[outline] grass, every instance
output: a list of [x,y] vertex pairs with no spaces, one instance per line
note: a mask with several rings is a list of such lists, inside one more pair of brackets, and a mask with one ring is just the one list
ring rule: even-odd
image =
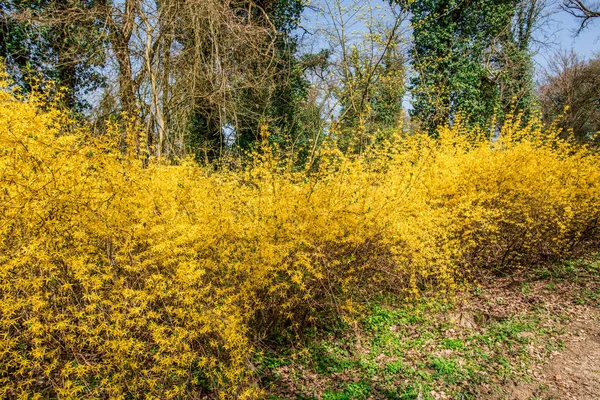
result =
[[[395,306],[391,301],[379,301],[370,303],[360,319],[354,324],[341,325],[331,330],[312,335],[292,354],[281,349],[265,349],[256,360],[259,374],[272,399],[477,399],[483,392],[501,395],[507,383],[527,381],[538,364],[552,352],[562,350],[566,316],[552,311],[541,305],[529,305],[517,313],[503,317],[489,315],[484,311],[462,311],[456,301],[423,301]],[[597,261],[578,261],[561,264],[552,268],[541,269],[533,276],[513,289],[517,296],[531,296],[537,291],[553,294],[563,282],[589,282],[590,275],[596,280],[600,275]],[[468,297],[472,302],[487,301],[497,307],[506,307],[513,301],[510,297],[494,298],[485,288],[479,287],[472,290]],[[600,291],[598,287],[579,291],[580,295],[572,301],[599,306]]]
[[511,380],[523,378],[530,365],[528,345],[534,341],[550,343],[554,348],[560,345],[554,337],[557,332],[550,331],[542,325],[542,313],[534,313],[467,329],[446,321],[443,315],[453,311],[453,307],[442,303],[426,304],[422,303],[400,308],[386,307],[374,302],[366,316],[362,320],[358,331],[348,326],[346,330],[333,331],[316,340],[307,343],[301,357],[291,363],[285,356],[278,358],[275,352],[270,354],[269,362],[261,362],[262,373],[271,377],[270,388],[275,392],[279,391],[280,378],[272,373],[282,366],[292,366],[286,369],[287,377],[298,383],[297,393],[282,393],[283,398],[312,399],[357,399],[376,398],[399,399],[433,398],[430,393],[436,388],[444,388],[444,392],[452,398],[476,398],[477,393],[473,388],[483,383],[498,384]]

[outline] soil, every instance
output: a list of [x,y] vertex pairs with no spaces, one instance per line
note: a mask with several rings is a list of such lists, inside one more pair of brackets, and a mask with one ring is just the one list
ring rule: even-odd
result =
[[548,280],[528,277],[513,277],[502,279],[495,279],[484,284],[485,294],[478,299],[469,298],[467,308],[471,313],[475,312],[497,318],[518,314],[531,307],[541,307],[547,310],[549,315],[561,315],[565,318],[562,322],[565,332],[563,336],[564,348],[553,352],[549,358],[545,357],[539,364],[528,371],[530,382],[516,384],[510,383],[503,386],[501,396],[481,396],[487,399],[531,400],[530,399],[600,400],[600,298],[586,299],[584,293],[599,292],[600,284],[598,274],[594,273],[573,279],[560,280],[554,284],[551,290],[548,289]]
[[[456,296],[452,308],[433,316],[452,328],[447,331],[454,338],[460,338],[462,331],[468,337],[472,332],[483,331],[500,323],[517,319],[535,318],[535,329],[518,331],[517,338],[523,338],[527,362],[517,365],[514,375],[485,371],[486,379],[483,383],[468,387],[469,398],[488,400],[549,400],[553,399],[578,400],[600,400],[600,261],[600,252],[594,260],[575,268],[547,269],[525,272],[513,271],[503,278],[497,275],[479,276],[478,285]],[[355,376],[352,369],[322,377],[303,364],[281,366],[277,369],[276,388],[277,398],[299,398],[297,393],[303,393],[309,398],[323,398],[324,389],[342,387],[337,383],[360,382],[360,372]],[[419,360],[426,364],[427,349],[420,348],[413,353],[406,351],[404,361],[417,365]],[[347,340],[356,356],[362,354],[361,335],[369,333],[349,332],[349,336],[358,340]],[[430,398],[445,400],[451,398],[443,391],[451,387],[441,387],[427,394],[419,393],[417,399]],[[378,366],[397,361],[383,354],[373,360]],[[367,399],[383,398],[383,391],[376,390]],[[407,325],[405,335],[411,337],[420,333],[411,331],[411,326]],[[375,375],[373,387],[377,388],[379,378]],[[446,357],[437,348],[437,358]],[[396,324],[388,328],[395,333]],[[453,353],[448,348],[442,351]],[[342,399],[355,397],[334,397]],[[426,371],[430,376],[433,371]]]
[[588,316],[575,321],[570,328],[570,337],[565,345],[565,349],[550,359],[542,368],[541,374],[536,378],[536,383],[522,384],[513,388],[509,398],[516,400],[527,400],[533,398],[586,400],[596,400],[600,398],[600,324],[597,318],[593,319]]

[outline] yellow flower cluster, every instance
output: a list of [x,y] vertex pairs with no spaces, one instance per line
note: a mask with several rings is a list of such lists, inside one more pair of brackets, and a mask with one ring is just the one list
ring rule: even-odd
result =
[[421,290],[453,291],[457,280],[476,268],[507,268],[566,255],[594,237],[600,209],[600,156],[560,140],[534,123],[522,128],[518,122],[505,125],[498,140],[492,142],[460,127],[440,129],[438,138],[420,135],[394,137],[357,156],[345,156],[326,144],[317,160],[302,171],[291,170],[264,146],[250,166],[242,170],[213,172],[186,160],[175,166],[135,158],[135,140],[121,140],[124,133],[115,127],[109,136],[98,138],[76,127],[62,112],[42,105],[35,98],[19,99],[5,87],[0,93],[0,398],[199,398],[216,395],[222,398],[256,398],[261,396],[250,363],[254,344],[273,332],[298,329],[330,315],[353,315],[364,297],[394,291],[417,296]]

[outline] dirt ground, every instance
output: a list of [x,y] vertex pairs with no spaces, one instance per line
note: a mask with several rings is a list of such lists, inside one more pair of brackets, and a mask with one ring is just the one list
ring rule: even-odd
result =
[[593,259],[568,262],[551,267],[507,271],[504,276],[496,274],[480,276],[455,298],[449,307],[434,302],[439,308],[415,305],[407,311],[403,308],[378,304],[362,325],[355,325],[354,329],[340,330],[313,341],[307,349],[300,351],[297,362],[275,353],[266,359],[270,366],[262,370],[273,399],[379,400],[388,399],[447,400],[451,399],[512,400],[600,400],[600,252]]
[[[537,399],[600,400],[600,306],[598,272],[588,274],[572,279],[559,279],[550,286],[548,279],[514,278],[499,279],[485,285],[486,294],[476,301],[471,298],[467,307],[479,312],[483,310],[491,316],[500,318],[510,315],[515,315],[532,306],[545,308],[549,315],[564,315],[564,348],[553,352],[551,356],[528,371],[531,382],[505,385],[501,399],[522,400]],[[494,395],[488,398],[499,398]]]
[[564,350],[552,357],[534,377],[535,383],[520,384],[512,389],[509,398],[516,400],[527,400],[533,398],[568,399],[579,400],[596,400],[600,398],[600,322],[597,318],[591,318],[588,312],[581,317],[574,321],[569,328],[569,335]]

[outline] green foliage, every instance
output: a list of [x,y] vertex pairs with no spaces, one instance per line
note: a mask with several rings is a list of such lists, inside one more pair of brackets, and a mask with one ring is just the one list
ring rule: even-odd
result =
[[[252,87],[252,83],[248,81],[248,87],[237,91],[233,95],[236,101],[244,110],[243,118],[226,122],[235,126],[235,146],[244,149],[249,149],[262,140],[259,127],[264,124],[268,124],[271,132],[269,140],[285,149],[293,145],[307,141],[302,126],[302,108],[306,101],[308,84],[304,76],[304,71],[297,55],[298,40],[294,32],[298,26],[305,4],[304,0],[261,0],[255,2],[255,6],[248,8],[257,10],[257,14],[253,17],[267,26],[273,23],[276,29],[276,36],[268,38],[273,41],[273,60],[272,84],[268,87],[259,89]],[[211,110],[217,115],[221,112],[217,107]],[[218,126],[213,132],[220,132],[222,126]],[[213,136],[218,137],[218,133]],[[215,146],[214,139],[212,145]]]
[[62,98],[65,105],[71,109],[80,110],[88,106],[86,99],[87,94],[103,85],[105,79],[99,70],[105,63],[104,40],[102,32],[103,21],[97,17],[97,9],[103,2],[99,0],[11,0],[0,3],[0,54],[13,78],[27,92],[36,84],[34,80],[52,81],[59,87],[63,88]]
[[528,22],[512,21],[520,5],[519,1],[457,0],[415,0],[405,5],[412,13],[411,23],[413,28],[412,64],[417,74],[412,80],[413,108],[410,114],[432,133],[440,125],[455,121],[457,115],[462,115],[471,124],[486,125],[498,112],[507,113],[514,107],[525,109],[530,106],[532,85],[531,80],[532,66],[528,49],[529,36],[519,37],[514,34],[512,26]]
[[[543,309],[500,320],[493,320],[469,329],[447,322],[444,316],[457,310],[451,303],[433,301],[416,303],[391,306],[377,302],[370,304],[356,325],[347,325],[342,331],[308,340],[304,343],[306,350],[298,350],[301,355],[286,365],[286,380],[300,383],[295,387],[300,392],[317,394],[305,397],[296,393],[297,398],[357,399],[372,398],[405,399],[435,399],[443,393],[449,398],[475,399],[480,397],[479,386],[484,383],[494,388],[500,381],[526,379],[528,369],[534,366],[540,353],[530,351],[535,348],[547,355],[561,346],[560,332],[547,325],[548,316]],[[279,393],[282,376],[274,376],[271,385],[272,393]],[[344,368],[322,369],[323,363],[329,363],[333,354],[337,365]],[[279,354],[282,360],[289,360],[289,355]],[[262,374],[269,375],[273,371],[263,370]],[[288,391],[283,398],[293,398]],[[272,357],[278,357],[277,351],[272,351]]]

